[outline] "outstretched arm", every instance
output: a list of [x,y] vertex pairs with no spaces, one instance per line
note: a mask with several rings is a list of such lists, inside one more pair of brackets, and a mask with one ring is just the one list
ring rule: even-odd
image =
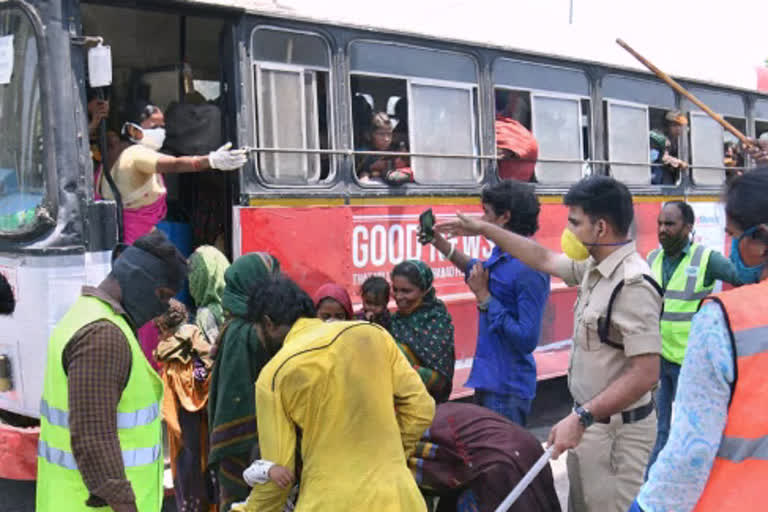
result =
[[458,213],[456,220],[442,223],[435,226],[435,230],[452,236],[469,235],[482,235],[494,242],[503,251],[508,253],[533,269],[563,278],[567,281],[571,281],[570,276],[562,270],[570,267],[569,260],[565,255],[552,251],[530,239],[516,234],[493,224]]
[[213,169],[227,171],[239,169],[246,163],[247,159],[245,150],[231,150],[232,143],[227,143],[215,151],[213,151],[206,156],[184,156],[180,157],[164,156],[160,157],[157,161],[156,168],[156,172],[167,174],[197,172]]

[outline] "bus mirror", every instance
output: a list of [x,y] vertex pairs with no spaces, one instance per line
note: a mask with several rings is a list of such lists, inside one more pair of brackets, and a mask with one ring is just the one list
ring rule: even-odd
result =
[[92,88],[109,86],[112,82],[112,66],[111,47],[100,44],[88,49],[88,59],[89,83]]

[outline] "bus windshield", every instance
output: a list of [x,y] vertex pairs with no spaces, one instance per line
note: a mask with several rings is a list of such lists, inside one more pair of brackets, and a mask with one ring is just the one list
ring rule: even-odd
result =
[[44,155],[41,110],[37,42],[31,21],[19,7],[0,7],[0,141],[0,231],[12,232],[27,229],[36,222],[36,209],[44,198]]

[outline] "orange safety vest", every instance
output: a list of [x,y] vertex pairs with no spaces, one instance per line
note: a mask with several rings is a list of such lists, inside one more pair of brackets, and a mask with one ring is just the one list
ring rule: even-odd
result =
[[694,512],[754,512],[766,510],[768,471],[768,383],[768,287],[768,280],[757,284],[745,286],[714,295],[707,300],[714,300],[722,306],[729,328],[736,361],[736,369],[726,425],[709,479]]

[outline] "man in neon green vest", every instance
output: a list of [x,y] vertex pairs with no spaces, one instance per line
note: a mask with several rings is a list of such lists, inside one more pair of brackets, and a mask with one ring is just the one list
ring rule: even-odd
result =
[[697,312],[701,300],[711,292],[717,280],[737,285],[741,285],[735,266],[720,253],[690,241],[696,217],[690,204],[680,201],[672,201],[664,204],[658,219],[658,236],[661,248],[649,252],[648,261],[654,277],[664,290],[664,309],[660,324],[662,339],[662,355],[659,387],[656,396],[658,417],[656,444],[649,460],[648,469],[652,466],[668,438],[673,404],[679,374],[686,350],[693,315]]
[[49,341],[43,394],[41,402],[41,426],[38,450],[38,473],[36,507],[37,512],[72,512],[98,509],[119,512],[159,512],[162,505],[163,456],[160,407],[163,391],[162,382],[145,357],[136,338],[136,329],[167,310],[169,299],[181,289],[186,273],[186,261],[161,231],[153,231],[123,251],[114,263],[111,273],[98,287],[84,287],[80,296],[54,329]]

